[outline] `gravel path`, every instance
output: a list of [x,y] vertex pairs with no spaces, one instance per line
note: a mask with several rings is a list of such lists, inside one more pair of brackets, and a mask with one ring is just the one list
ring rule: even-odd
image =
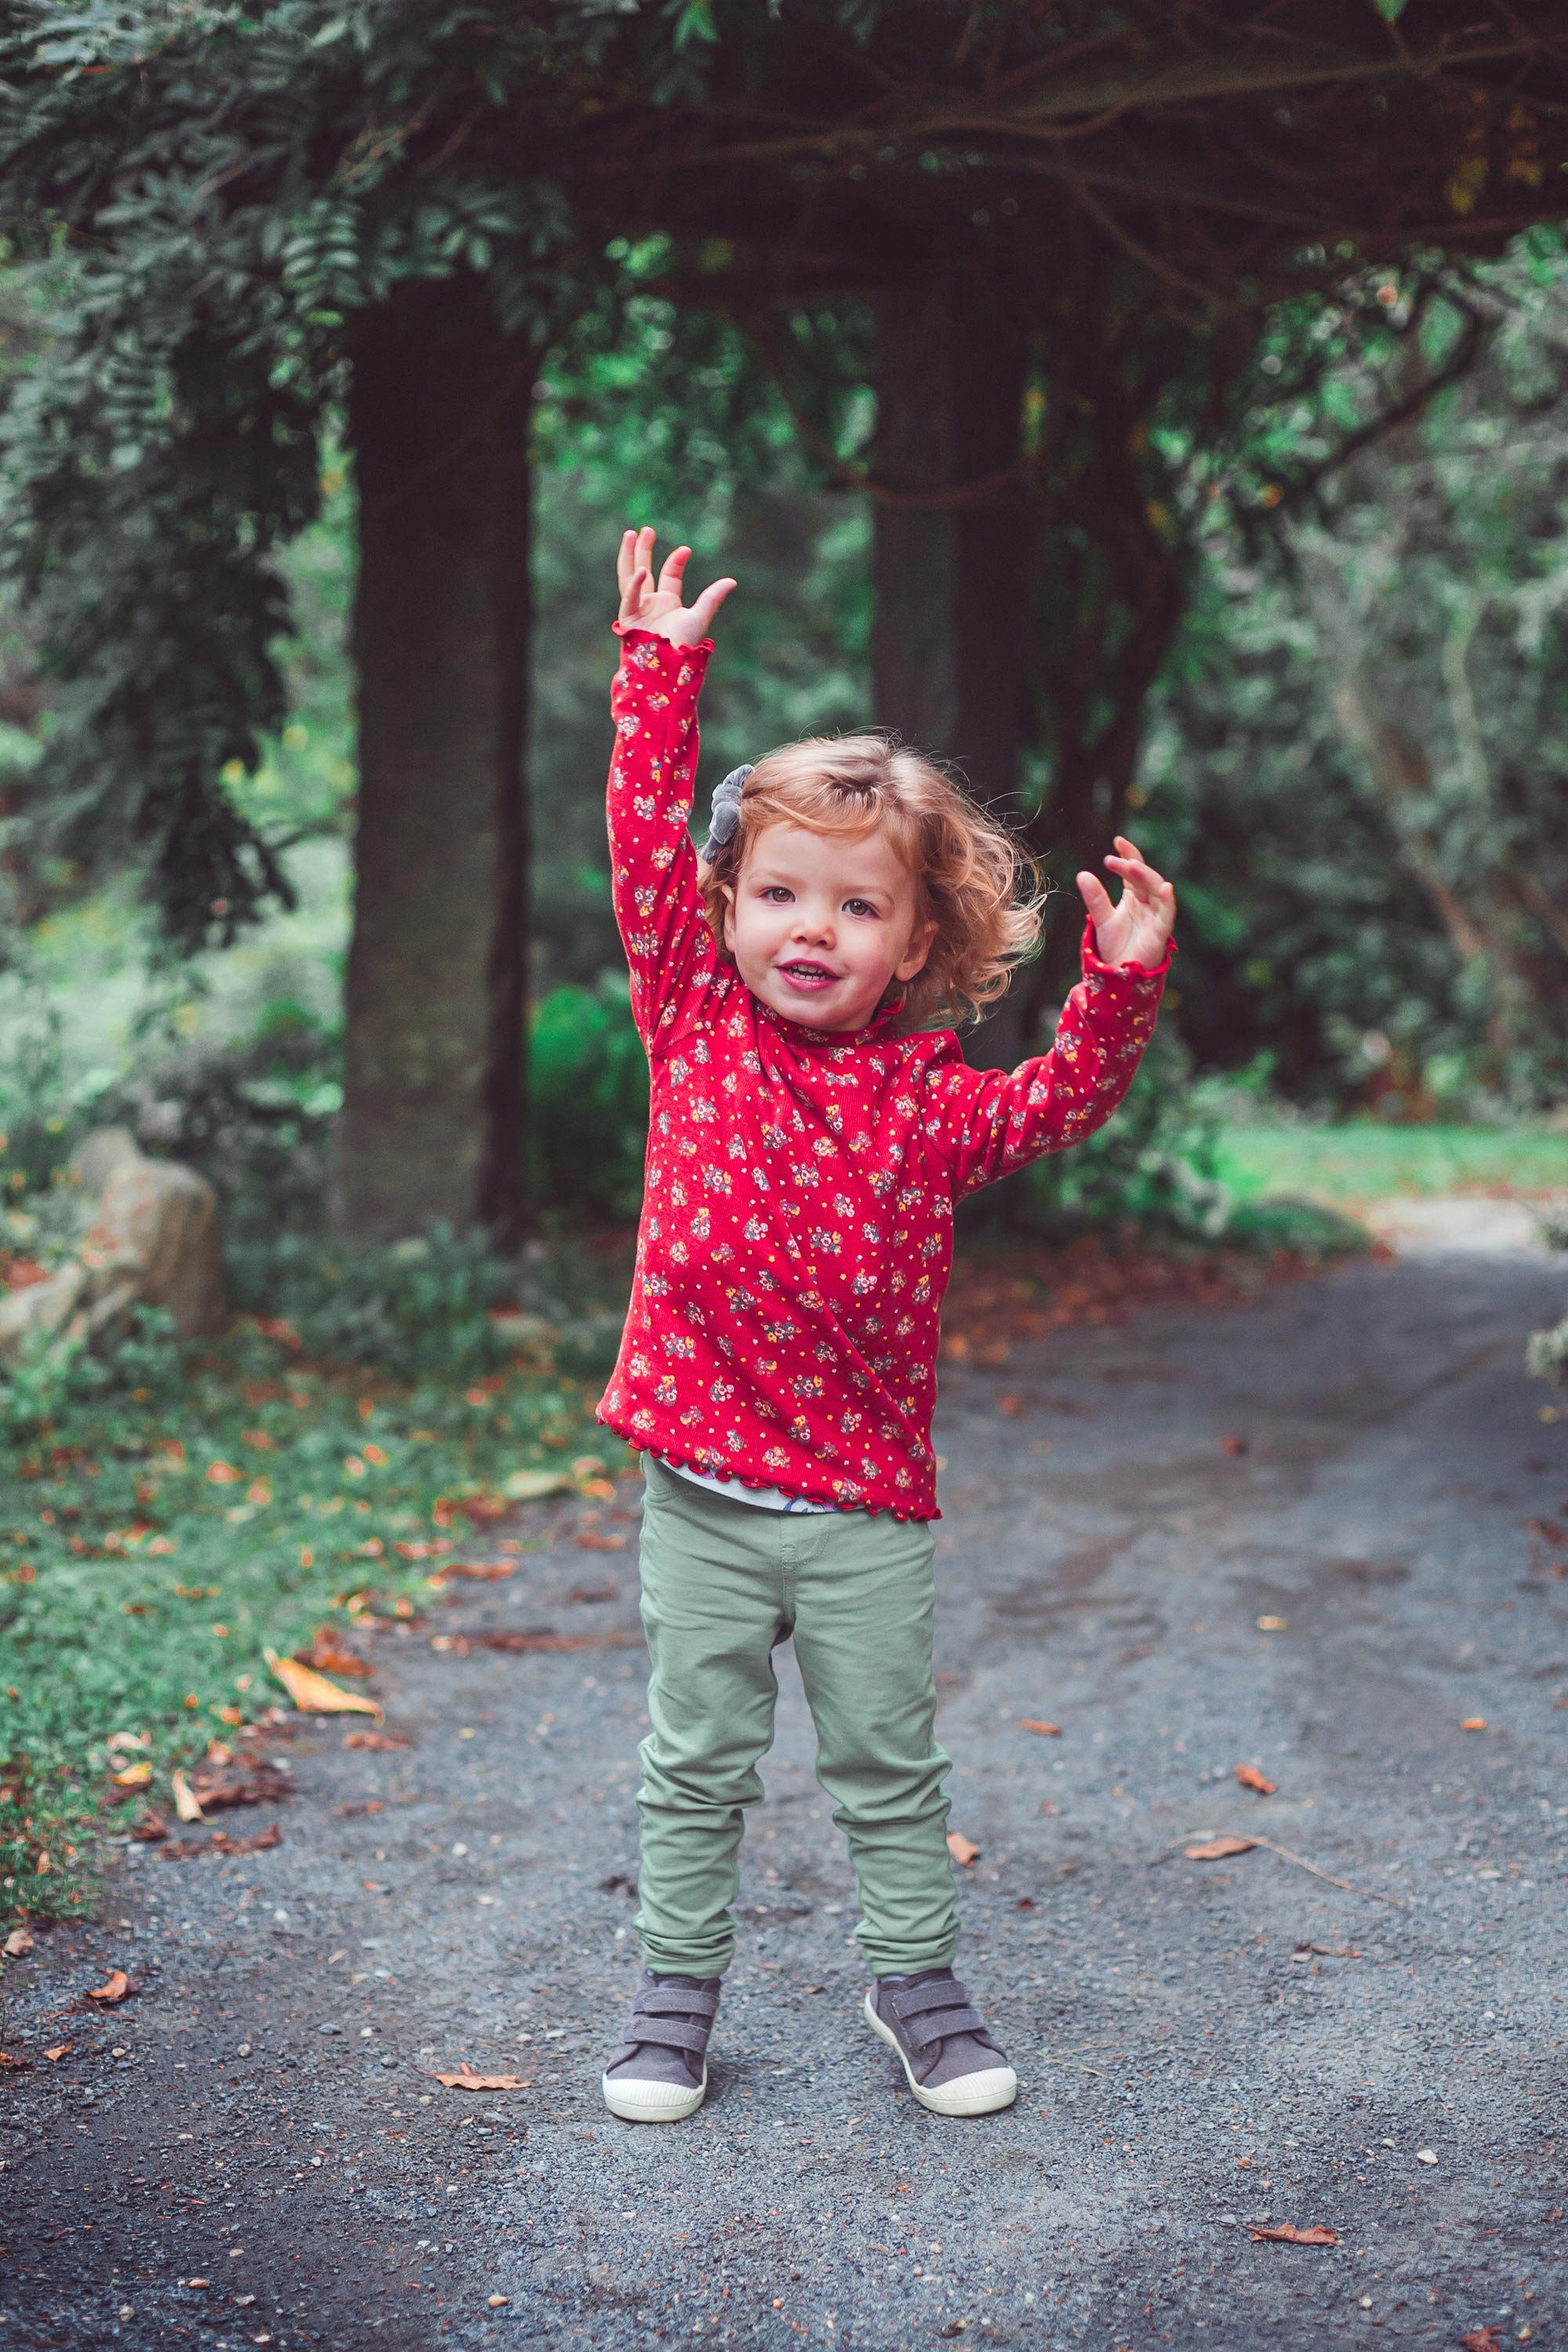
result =
[[[939,1657],[957,1827],[983,1850],[963,1878],[963,1973],[987,2006],[1025,2086],[1012,2114],[962,2125],[925,2116],[858,2018],[851,1879],[810,1768],[809,1724],[788,1662],[779,1738],[748,1846],[742,1948],[719,2023],[713,2095],[679,2131],[617,2125],[598,2102],[598,2058],[633,1978],[634,1748],[642,1719],[630,1507],[584,1530],[571,1506],[508,1581],[476,1586],[376,1654],[397,1751],[345,1748],[342,1726],[300,1725],[277,1850],[174,1864],[133,1849],[97,1926],[52,1934],[6,1980],[6,2042],[35,2063],[5,2082],[0,2341],[6,2346],[626,2347],[831,2345],[889,2352],[944,2340],[1095,2351],[1563,2342],[1563,1831],[1568,1585],[1535,1521],[1568,1520],[1568,1446],[1519,1370],[1524,1331],[1559,1312],[1563,1280],[1515,1223],[1461,1213],[1422,1222],[1408,1254],[1211,1313],[1163,1309],[1122,1328],[1078,1332],[946,1382]],[[485,1626],[610,1636],[595,1648],[526,1656],[430,1645]],[[515,2093],[447,2091],[432,2078],[462,2062],[521,2076]],[[72,2005],[114,1965],[132,1972],[132,1998],[102,2017]],[[1188,1861],[1182,1846],[1225,1834],[1272,1840],[1225,1859]],[[1256,2227],[1331,2229],[1332,2246],[1252,2241]],[[1279,1784],[1268,1797],[1237,1784],[1243,1761]]]

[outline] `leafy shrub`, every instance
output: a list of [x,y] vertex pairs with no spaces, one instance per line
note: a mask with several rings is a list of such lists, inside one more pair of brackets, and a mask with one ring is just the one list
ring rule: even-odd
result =
[[443,1224],[424,1237],[386,1244],[328,1240],[304,1232],[234,1237],[227,1256],[234,1303],[244,1311],[289,1326],[307,1360],[333,1365],[373,1368],[402,1383],[466,1381],[493,1373],[511,1350],[493,1317],[516,1293],[517,1269],[498,1256],[483,1234],[459,1234]]
[[542,1203],[564,1212],[625,1220],[636,1217],[640,1204],[648,1097],[647,1061],[632,1021],[626,978],[606,975],[595,989],[569,985],[551,992],[536,1007],[531,1032],[530,1077],[536,1191]]
[[1233,1208],[1231,1193],[1218,1174],[1218,1121],[1193,1087],[1190,1056],[1172,1024],[1158,1026],[1132,1087],[1112,1120],[1084,1142],[1035,1162],[1020,1178],[1016,1222],[1023,1229],[1050,1241],[1066,1241],[1090,1231],[1133,1230],[1146,1237],[1172,1236],[1202,1242],[1228,1238]]

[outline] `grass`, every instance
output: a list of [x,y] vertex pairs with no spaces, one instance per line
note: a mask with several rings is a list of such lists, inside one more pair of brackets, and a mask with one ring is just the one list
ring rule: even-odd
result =
[[1341,1205],[1404,1194],[1428,1195],[1463,1191],[1537,1194],[1568,1189],[1568,1127],[1540,1125],[1497,1128],[1450,1126],[1394,1126],[1366,1120],[1342,1126],[1230,1127],[1222,1132],[1219,1173],[1242,1204],[1287,1192]]
[[[572,1468],[580,1490],[626,1457],[592,1419],[600,1380],[559,1371],[548,1332],[484,1377],[397,1388],[367,1368],[330,1370],[305,1361],[289,1327],[244,1319],[220,1350],[190,1366],[153,1335],[95,1381],[84,1361],[76,1388],[29,1421],[12,1381],[10,1448],[0,1440],[0,1912],[40,1920],[80,1916],[91,1907],[93,1848],[103,1829],[124,1829],[144,1797],[167,1808],[169,1771],[258,1719],[284,1696],[263,1655],[307,1645],[321,1624],[371,1614],[410,1617],[445,1561],[461,1561],[464,1538],[507,1508],[506,1479],[527,1467]],[[122,1794],[110,1775],[147,1764],[122,1812],[107,1811]],[[111,1753],[105,1742],[121,1731],[146,1744]]]

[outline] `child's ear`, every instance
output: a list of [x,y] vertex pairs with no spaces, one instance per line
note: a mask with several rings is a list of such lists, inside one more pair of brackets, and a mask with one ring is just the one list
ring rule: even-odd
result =
[[906,983],[916,976],[925,966],[937,932],[938,925],[933,920],[919,926],[913,934],[904,959],[897,968],[893,978],[900,983]]
[[723,941],[726,950],[732,955],[734,951],[734,891],[731,886],[721,885],[721,894],[724,901],[724,910],[722,925]]

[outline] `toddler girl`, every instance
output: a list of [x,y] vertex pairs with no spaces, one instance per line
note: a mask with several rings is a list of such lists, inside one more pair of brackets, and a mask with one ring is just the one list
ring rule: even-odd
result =
[[958,1924],[942,1782],[951,1762],[934,1739],[931,1421],[941,1303],[950,1271],[953,1203],[985,1183],[1094,1131],[1121,1100],[1153,1026],[1170,951],[1175,894],[1125,839],[1107,862],[1125,885],[1119,904],[1087,873],[1084,977],[1067,1002],[1052,1051],[1008,1074],[967,1067],[952,1032],[923,1026],[996,996],[1037,931],[1037,908],[1017,902],[1021,861],[1013,843],[931,762],[874,734],[793,744],[724,780],[700,861],[687,835],[709,627],[732,580],[682,605],[683,547],[651,578],[652,532],[624,536],[608,811],[615,902],[630,963],[633,1011],[652,1066],[646,1195],[626,1335],[600,1417],[645,1456],[640,1606],[652,1664],[643,1764],[638,1929],[647,1963],[602,2089],[615,2114],[668,2122],[692,2114],[706,2095],[706,2045],[731,1956],[742,1809],[759,1799],[777,1690],[771,1653],[791,1637],[817,1734],[817,1771],[848,1841],[863,1917],[855,1934],[872,1970],[866,2021],[898,2053],[916,2099],[942,2116],[979,2115],[1012,2102],[1016,2078],[952,1969]]

